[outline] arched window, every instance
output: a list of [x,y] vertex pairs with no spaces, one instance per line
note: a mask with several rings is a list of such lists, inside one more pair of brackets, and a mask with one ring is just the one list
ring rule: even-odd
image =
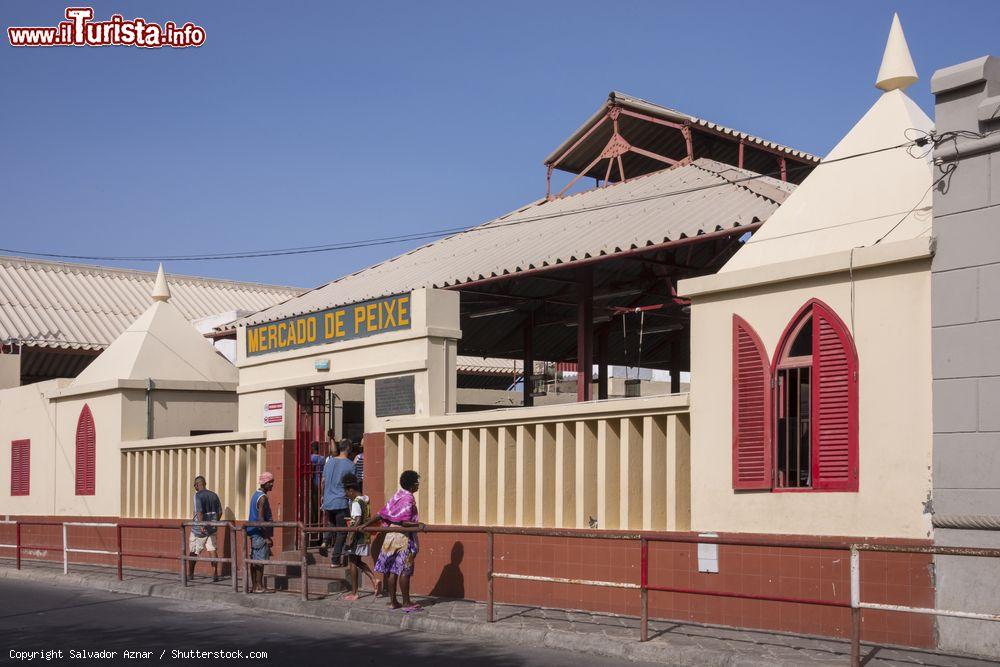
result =
[[850,334],[843,322],[828,306],[815,299],[806,303],[793,318],[779,341],[773,364],[773,405],[774,433],[773,438],[774,488],[852,491],[858,490],[857,385],[857,356]]
[[749,324],[737,315],[733,318],[733,489],[858,491],[858,362],[852,338],[846,326],[828,306],[815,299],[806,303],[791,320],[780,339],[770,365],[760,339]]
[[75,463],[76,495],[95,495],[95,457],[96,439],[94,421],[89,405],[84,405],[78,420],[76,434],[76,459]]

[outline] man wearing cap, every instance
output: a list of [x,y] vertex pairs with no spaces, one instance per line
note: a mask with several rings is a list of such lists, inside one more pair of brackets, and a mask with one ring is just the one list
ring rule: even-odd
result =
[[[267,493],[274,487],[274,475],[269,472],[264,472],[258,477],[259,489],[255,491],[250,500],[250,506],[248,518],[248,522],[269,522],[273,520]],[[258,561],[269,560],[272,544],[273,527],[265,527],[251,526],[246,529],[247,538],[251,540],[251,560]],[[251,564],[251,593],[264,592],[264,566],[260,564]]]

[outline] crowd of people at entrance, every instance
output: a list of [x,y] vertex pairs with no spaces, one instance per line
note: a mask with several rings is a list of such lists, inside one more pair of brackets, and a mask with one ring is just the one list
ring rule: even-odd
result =
[[[422,609],[410,599],[410,583],[419,549],[417,531],[369,531],[371,527],[423,529],[414,495],[420,488],[420,475],[414,470],[404,471],[399,480],[399,489],[377,513],[372,513],[369,496],[363,493],[364,468],[363,453],[357,451],[349,440],[336,441],[331,456],[320,456],[318,443],[313,443],[309,461],[314,471],[311,475],[314,498],[318,503],[327,527],[351,530],[331,530],[324,534],[318,551],[322,557],[330,556],[330,567],[347,567],[351,591],[341,599],[352,601],[359,600],[361,576],[367,580],[375,597],[387,596],[389,608],[413,612]],[[274,522],[268,494],[274,489],[275,479],[273,473],[265,472],[258,477],[258,487],[251,496],[245,531],[249,544],[250,570],[249,593],[266,593],[264,578],[265,562],[271,559],[274,542],[274,527],[253,524]],[[218,495],[207,489],[205,477],[199,475],[194,481],[194,518],[189,541],[190,557],[196,558],[206,551],[212,559],[217,556],[215,537],[218,528],[211,523],[222,519],[223,509]],[[213,561],[213,581],[219,581],[219,562]],[[193,578],[197,560],[190,560],[187,574]]]

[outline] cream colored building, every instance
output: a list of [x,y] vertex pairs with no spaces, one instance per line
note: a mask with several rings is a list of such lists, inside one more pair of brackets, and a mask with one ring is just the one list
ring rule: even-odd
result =
[[[0,390],[0,442],[27,444],[29,456],[15,468],[13,457],[2,462],[1,513],[20,515],[117,516],[122,514],[122,489],[131,475],[123,465],[122,451],[134,443],[151,439],[235,431],[237,419],[236,370],[188,321],[171,302],[169,288],[161,269],[152,296],[152,304],[92,363],[76,378],[55,380]],[[151,480],[159,476],[156,469],[132,471]]]
[[782,206],[716,275],[681,281],[679,291],[692,299],[691,518],[695,530],[919,538],[931,536],[930,498],[932,466],[930,292],[932,162],[929,156],[910,153],[905,145],[914,133],[932,131],[932,122],[903,91],[917,78],[896,18],[876,84],[882,91],[876,102]]

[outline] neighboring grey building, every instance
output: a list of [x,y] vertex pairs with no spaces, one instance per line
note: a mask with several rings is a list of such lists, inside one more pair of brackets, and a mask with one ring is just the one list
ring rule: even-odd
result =
[[[936,97],[936,134],[949,140],[939,142],[934,154],[942,179],[934,194],[934,234],[938,245],[932,265],[932,304],[934,401],[934,440],[933,501],[935,540],[940,545],[1000,548],[1000,131],[1000,59],[988,56],[937,71],[930,86]],[[934,561],[939,609],[1000,613],[1000,561],[974,557],[939,557]],[[938,617],[939,638],[941,647],[1000,656],[1000,623]]]

